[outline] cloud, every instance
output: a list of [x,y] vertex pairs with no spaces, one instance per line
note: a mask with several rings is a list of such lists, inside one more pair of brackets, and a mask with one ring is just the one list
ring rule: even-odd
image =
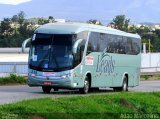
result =
[[33,0],[0,0],[0,4],[5,4],[16,5],[27,2],[28,2]]

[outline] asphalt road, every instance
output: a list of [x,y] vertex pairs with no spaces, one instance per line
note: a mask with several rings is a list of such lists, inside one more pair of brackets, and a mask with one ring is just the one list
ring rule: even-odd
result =
[[[80,95],[82,96],[86,96],[81,94],[80,93],[79,95],[77,91],[65,90],[61,90],[57,92],[55,92],[52,90],[50,94],[44,94],[42,91],[41,87],[29,87],[26,85],[20,85],[18,86],[0,86],[0,104],[4,104],[13,103],[24,100],[36,98],[53,97],[53,98],[62,97],[67,97]],[[141,81],[139,86],[133,88],[129,88],[129,91],[134,92],[147,92],[160,91],[160,81]],[[99,92],[95,92],[94,94],[108,94],[113,93],[113,90],[108,88],[108,89],[103,90]],[[89,93],[91,94],[87,94],[87,95],[91,95],[94,93]]]

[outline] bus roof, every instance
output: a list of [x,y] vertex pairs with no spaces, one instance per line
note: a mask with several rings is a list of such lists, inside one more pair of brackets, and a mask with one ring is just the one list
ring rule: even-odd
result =
[[141,37],[137,34],[128,33],[123,31],[118,30],[104,26],[90,24],[84,23],[77,23],[67,22],[65,23],[50,23],[40,26],[35,32],[35,33],[39,33],[54,34],[74,34],[84,31],[90,31],[104,33],[112,34],[117,35],[125,36],[130,37],[139,38]]

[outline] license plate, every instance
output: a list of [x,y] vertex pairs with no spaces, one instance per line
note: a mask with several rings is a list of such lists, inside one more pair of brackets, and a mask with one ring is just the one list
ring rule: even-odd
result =
[[45,82],[42,84],[47,85],[51,85],[53,83],[49,82]]

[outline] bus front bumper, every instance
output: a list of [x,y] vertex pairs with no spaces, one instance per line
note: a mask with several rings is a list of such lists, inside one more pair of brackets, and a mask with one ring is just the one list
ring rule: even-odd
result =
[[48,86],[54,88],[69,88],[73,89],[71,88],[76,88],[76,85],[73,83],[72,78],[63,78],[65,79],[61,78],[57,79],[58,78],[53,79],[55,78],[44,77],[30,76],[29,75],[28,80],[27,82],[30,87],[39,86]]

